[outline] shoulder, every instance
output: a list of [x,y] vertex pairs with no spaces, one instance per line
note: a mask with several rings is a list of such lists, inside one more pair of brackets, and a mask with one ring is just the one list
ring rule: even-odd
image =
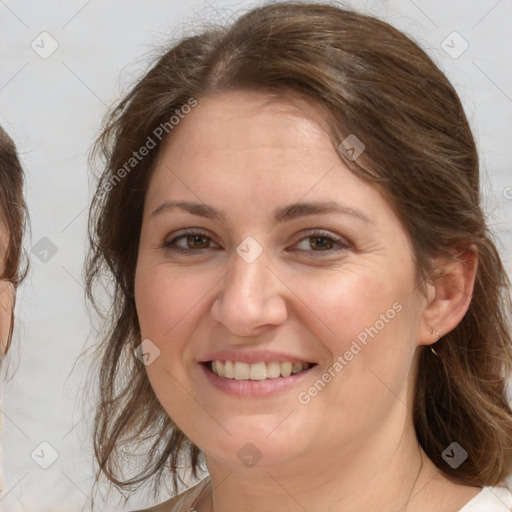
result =
[[181,512],[186,511],[193,505],[196,500],[200,499],[207,490],[209,486],[209,477],[206,477],[198,484],[178,495],[163,503],[144,510],[134,511],[132,512]]
[[494,487],[483,487],[482,491],[458,512],[508,512],[512,511],[512,493],[506,486],[496,486]]

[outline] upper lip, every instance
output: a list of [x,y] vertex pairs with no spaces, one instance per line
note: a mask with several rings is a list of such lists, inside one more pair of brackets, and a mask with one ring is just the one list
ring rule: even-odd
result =
[[250,364],[261,362],[288,362],[313,363],[313,360],[280,352],[267,350],[249,351],[246,350],[242,351],[225,350],[223,351],[218,351],[208,354],[201,362],[205,363],[210,361],[219,360],[227,360],[235,362],[242,362]]

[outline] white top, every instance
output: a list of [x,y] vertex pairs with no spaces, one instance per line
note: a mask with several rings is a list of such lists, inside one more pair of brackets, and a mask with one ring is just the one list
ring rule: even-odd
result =
[[[468,503],[458,512],[512,512],[512,493],[507,487],[483,487],[481,491]],[[207,475],[200,483],[181,494],[166,502],[151,508],[139,512],[186,512],[191,510],[206,494],[211,492],[209,483],[209,478]]]
[[508,488],[502,487],[484,487],[481,492],[460,510],[460,512],[508,512],[512,511],[512,494]]

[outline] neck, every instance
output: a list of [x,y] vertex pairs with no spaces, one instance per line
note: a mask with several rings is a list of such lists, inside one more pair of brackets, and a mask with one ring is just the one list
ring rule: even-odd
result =
[[[350,449],[341,446],[319,451],[310,451],[292,462],[279,466],[273,466],[245,468],[207,457],[207,464],[213,489],[213,498],[204,509],[216,512],[248,512],[264,510],[279,510],[283,512],[295,512],[301,510],[312,512],[332,512],[342,510],[346,512],[366,512],[370,510],[406,512],[410,510],[419,510],[420,493],[437,474],[437,470],[419,447],[412,424],[390,437],[391,425],[381,427],[372,439],[367,439]],[[323,454],[315,458],[311,453]]]

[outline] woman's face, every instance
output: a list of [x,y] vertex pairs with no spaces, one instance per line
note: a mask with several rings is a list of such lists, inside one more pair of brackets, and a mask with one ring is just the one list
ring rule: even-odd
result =
[[401,223],[378,191],[355,176],[346,167],[311,108],[306,116],[304,106],[254,93],[240,92],[200,99],[197,107],[175,128],[167,144],[163,146],[146,196],[135,283],[136,303],[150,381],[161,404],[184,433],[211,459],[242,467],[256,460],[260,467],[282,464],[311,464],[313,453],[322,459],[351,453],[362,442],[401,430],[409,418],[416,346],[427,343],[430,334],[421,315],[426,303],[416,291],[411,246]]

